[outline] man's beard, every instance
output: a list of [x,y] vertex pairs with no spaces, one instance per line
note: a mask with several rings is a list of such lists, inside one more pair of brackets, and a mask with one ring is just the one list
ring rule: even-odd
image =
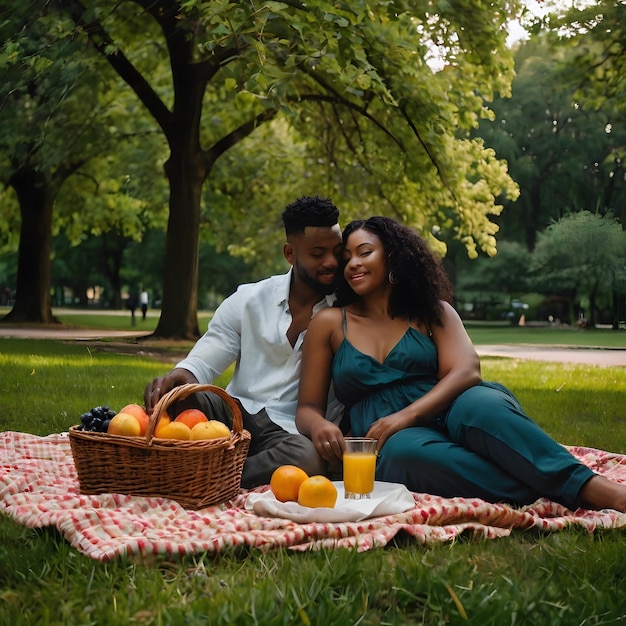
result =
[[304,283],[321,295],[331,295],[335,290],[335,280],[328,284],[319,282],[308,274],[300,264],[296,262],[295,267],[299,277],[302,281]]

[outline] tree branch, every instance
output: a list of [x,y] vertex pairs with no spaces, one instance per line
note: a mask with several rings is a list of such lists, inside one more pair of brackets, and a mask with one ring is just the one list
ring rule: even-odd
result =
[[456,202],[456,198],[454,193],[447,183],[444,175],[436,159],[421,136],[413,121],[406,111],[404,107],[400,106],[400,111],[407,123],[409,127],[422,146],[426,154],[438,173],[438,175],[444,184],[449,190]]
[[89,40],[100,55],[104,57],[121,78],[129,85],[163,130],[167,134],[172,115],[163,102],[144,77],[116,45],[111,37],[98,19],[94,18],[88,22],[83,18],[87,10],[80,0],[57,0],[57,4],[61,10],[68,14],[75,24],[84,30]]
[[210,168],[220,156],[230,148],[249,136],[259,125],[274,118],[278,112],[276,109],[268,109],[259,114],[251,120],[243,124],[225,136],[204,152],[206,165]]
[[[194,37],[190,37],[190,31],[181,29],[180,4],[173,0],[131,0],[146,10],[159,25],[163,33],[172,61],[172,68],[191,65],[198,78],[208,83],[212,78],[223,66],[241,55],[241,50],[235,46],[227,47],[218,47],[212,51],[212,58],[201,61],[194,60]],[[187,21],[191,21],[191,17],[187,17]]]
[[390,138],[404,151],[406,151],[402,142],[379,121],[362,107],[344,98],[335,92],[335,95],[309,94],[294,96],[287,98],[291,101],[304,101],[327,102],[333,105],[341,105],[358,113],[369,120],[378,128],[382,131]]

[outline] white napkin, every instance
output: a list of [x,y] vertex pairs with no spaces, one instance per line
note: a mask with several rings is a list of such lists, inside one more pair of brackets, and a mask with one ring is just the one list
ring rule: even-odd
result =
[[245,508],[260,516],[285,518],[300,523],[320,522],[325,523],[354,522],[376,517],[400,513],[415,507],[415,502],[411,493],[404,485],[377,481],[372,492],[370,499],[352,500],[345,499],[343,481],[335,481],[334,484],[338,492],[337,502],[334,508],[327,508],[323,507],[313,508],[302,506],[295,502],[281,502],[277,500],[271,490],[261,493],[250,493],[246,500]]

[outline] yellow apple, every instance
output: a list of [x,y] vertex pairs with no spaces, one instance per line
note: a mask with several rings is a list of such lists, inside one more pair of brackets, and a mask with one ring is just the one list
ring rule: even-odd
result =
[[141,425],[139,421],[135,416],[128,413],[119,412],[110,421],[107,432],[110,434],[128,436],[139,436],[141,431]]
[[172,421],[170,423],[165,425],[159,429],[157,436],[159,438],[166,439],[189,440],[191,435],[191,429],[185,424],[180,422]]
[[231,437],[231,432],[228,426],[217,420],[210,420],[205,422],[200,422],[191,429],[191,440],[197,440],[214,439],[227,437]]
[[149,417],[144,408],[137,404],[129,404],[122,408],[119,412],[133,415],[138,421],[140,425],[140,434],[141,436],[145,435],[148,425],[149,421]]

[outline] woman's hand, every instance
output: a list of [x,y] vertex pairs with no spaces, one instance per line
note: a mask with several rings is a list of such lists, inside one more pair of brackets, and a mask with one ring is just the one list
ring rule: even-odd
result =
[[328,462],[332,463],[337,461],[341,462],[345,444],[342,431],[333,423],[325,419],[319,421],[316,427],[311,430],[310,437],[319,455]]
[[413,418],[400,411],[381,418],[374,422],[366,434],[366,437],[378,439],[377,448],[378,453],[388,438],[401,430],[415,425]]

